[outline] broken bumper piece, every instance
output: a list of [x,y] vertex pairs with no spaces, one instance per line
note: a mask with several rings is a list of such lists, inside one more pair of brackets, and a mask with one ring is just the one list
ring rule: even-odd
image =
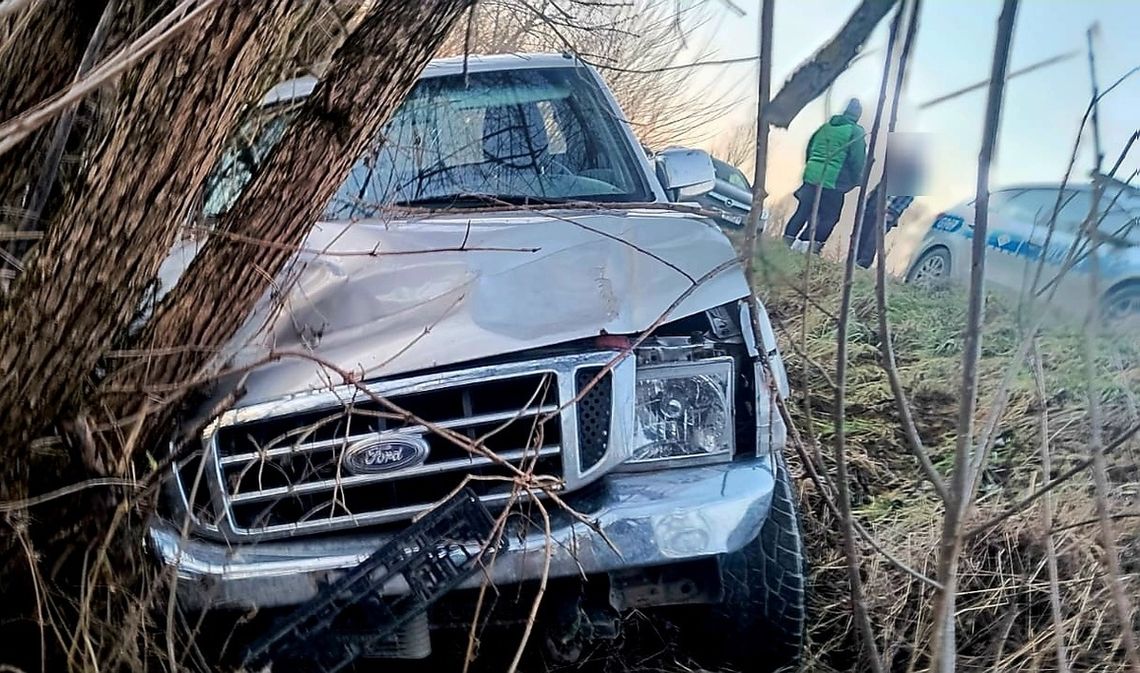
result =
[[[608,475],[593,490],[568,496],[566,501],[601,532],[558,510],[552,502],[546,505],[552,516],[553,555],[550,565],[550,577],[589,575],[709,557],[738,550],[757,535],[767,515],[774,483],[767,456],[717,465]],[[361,563],[393,536],[373,533],[235,545],[192,537],[183,539],[176,524],[156,520],[148,536],[160,559],[177,569],[179,599],[186,608],[273,607],[294,605],[313,599],[319,589]],[[521,540],[512,535],[505,550],[486,569],[465,580],[458,588],[476,588],[488,577],[499,586],[542,578],[546,545],[543,533],[534,531]],[[409,590],[402,578],[395,578],[383,588],[383,595],[402,595]]]

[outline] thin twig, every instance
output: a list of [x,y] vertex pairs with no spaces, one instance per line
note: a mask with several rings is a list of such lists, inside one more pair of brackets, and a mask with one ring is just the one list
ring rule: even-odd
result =
[[48,123],[61,112],[124,71],[136,62],[156,50],[178,34],[208,9],[220,0],[185,0],[144,34],[64,89],[45,101],[0,125],[0,155],[4,154],[33,132]]
[[[1016,70],[1010,71],[1006,77],[1006,81],[1018,76],[1030,73],[1034,71],[1072,58],[1078,54],[1078,50],[1072,50],[1048,58]],[[985,88],[991,80],[984,80],[956,90],[919,104],[918,109],[921,110],[929,108],[971,92]]]
[[[63,111],[56,124],[44,164],[33,189],[27,207],[25,215],[17,227],[20,231],[34,228],[34,224],[39,220],[57,177],[66,146],[76,117],[77,105],[72,105]],[[118,0],[112,0],[107,3],[81,58],[74,80],[79,80],[90,71],[103,48],[119,5]]]
[[[1041,510],[1042,525],[1045,532],[1046,558],[1049,585],[1051,614],[1053,622],[1053,633],[1057,662],[1058,673],[1068,673],[1070,669],[1066,652],[1064,622],[1060,596],[1056,547],[1052,530],[1053,522],[1053,505],[1051,497],[1044,497]],[[1038,404],[1040,406],[1039,423],[1041,466],[1043,478],[1047,480],[1051,473],[1051,451],[1049,439],[1048,410],[1048,401],[1045,388],[1044,374],[1039,351],[1035,346],[1032,356],[1034,378]]]
[[[908,444],[924,475],[944,504],[950,502],[945,481],[934,466],[919,434],[910,404],[901,381],[894,349],[892,332],[887,311],[885,228],[883,223],[887,193],[886,176],[887,172],[886,166],[877,194],[876,220],[873,224],[877,259],[875,293],[878,313],[879,341],[883,367],[887,375]],[[921,6],[920,0],[916,0],[910,16],[896,74],[888,135],[894,132],[897,122],[898,109],[909,56],[917,29]],[[887,154],[884,158],[885,167],[891,160]]]
[[[1034,502],[1066,482],[1089,467],[1093,464],[1093,457],[1082,460],[1048,483],[1016,503],[999,515],[989,520],[968,530],[964,535],[964,539],[970,539],[983,533],[1029,507]],[[1133,436],[1140,432],[1140,424],[1135,424],[1123,432],[1103,449],[1102,454],[1107,456],[1126,445]]]
[[22,10],[31,5],[34,0],[6,0],[0,4],[0,18],[13,14]]
[[551,527],[550,515],[539,498],[532,497],[531,501],[539,510],[542,516],[545,534],[543,564],[538,588],[520,642],[509,667],[506,673],[516,673],[519,664],[534,627],[538,614],[548,583],[553,552],[553,535]]
[[338,258],[345,257],[381,257],[406,256],[452,252],[505,252],[534,253],[540,251],[542,247],[526,248],[465,246],[466,238],[463,244],[438,248],[407,250],[381,250],[378,246],[372,249],[337,251],[295,246],[265,239],[261,239],[221,230],[203,227],[187,227],[187,231],[197,231],[212,236],[217,236],[234,242],[268,248],[291,251],[301,254],[308,254],[313,256]]
[[[838,324],[836,330],[836,384],[834,414],[836,485],[842,525],[848,578],[851,589],[854,613],[868,664],[874,673],[882,673],[882,663],[864,593],[858,551],[855,544],[855,534],[846,451],[846,403],[848,355],[848,337],[855,264],[861,230],[857,225],[850,238],[848,254],[845,263]],[[866,194],[874,161],[875,150],[888,98],[891,64],[902,18],[911,3],[903,1],[891,22],[880,87],[867,155],[857,194],[856,223],[860,223],[864,215]]]
[[[1095,490],[1095,505],[1099,523],[1103,560],[1107,574],[1106,580],[1120,625],[1121,645],[1134,673],[1140,673],[1140,656],[1133,627],[1132,603],[1125,591],[1115,533],[1109,508],[1109,491],[1103,437],[1103,421],[1097,372],[1098,342],[1101,315],[1099,281],[1099,255],[1092,254],[1088,283],[1090,306],[1084,332],[1084,371],[1086,379],[1090,430],[1090,448],[1093,462],[1092,473]],[[1103,192],[1103,182],[1094,182],[1092,203],[1083,234],[1094,240],[1099,240],[1099,231],[1094,225]],[[1094,107],[1094,126],[1096,118]]]
[[0,502],[0,512],[8,512],[22,510],[93,488],[118,487],[138,488],[141,484],[133,479],[110,477],[103,477],[90,479],[53,490],[46,493],[17,500]]
[[932,670],[936,673],[952,673],[956,668],[956,599],[959,558],[963,540],[960,528],[968,506],[971,484],[969,472],[970,451],[973,441],[982,335],[981,331],[985,299],[984,290],[990,171],[999,129],[1006,76],[1019,0],[1005,0],[999,18],[987,100],[982,142],[978,163],[975,223],[962,371],[955,455],[949,490],[950,497],[945,511],[939,546],[938,577],[945,589],[935,595],[933,631],[931,646]]
[[[890,563],[900,570],[931,588],[938,590],[942,588],[940,583],[911,567],[886,549],[859,520],[853,518],[855,530],[863,540]],[[830,486],[819,473],[810,457],[804,449],[803,444],[797,437],[793,443],[809,477],[819,490],[819,494],[828,510],[837,520],[841,519],[841,514],[838,506],[828,493]],[[819,453],[817,448],[814,453]]]

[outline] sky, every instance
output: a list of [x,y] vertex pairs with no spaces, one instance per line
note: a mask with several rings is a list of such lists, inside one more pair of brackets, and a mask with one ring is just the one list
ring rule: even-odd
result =
[[[1073,58],[1009,81],[991,184],[1001,186],[1027,182],[1060,182],[1091,92],[1085,32],[1089,25],[1100,24],[1094,41],[1098,77],[1102,89],[1140,63],[1140,0],[1022,0],[1012,46],[1011,71],[1064,52],[1079,51]],[[989,77],[1000,0],[925,0],[900,114],[899,130],[927,133],[929,164],[927,199],[937,208],[968,198],[973,193],[985,101],[984,89],[920,111],[921,103]],[[774,82],[781,82],[841,26],[859,2],[855,0],[775,0],[773,63]],[[768,189],[775,195],[786,194],[798,186],[806,139],[826,117],[822,97],[806,107],[787,130],[773,130]],[[732,0],[746,14],[740,17],[719,0],[708,0],[716,5],[714,18],[700,29],[702,40],[708,39],[720,58],[746,57],[757,54],[759,0]],[[882,71],[888,21],[883,21],[865,48],[868,53],[835,81],[831,112],[838,112],[850,96],[862,98],[866,111],[861,122],[869,129]],[[702,67],[695,78],[743,101],[736,111],[695,143],[712,149],[721,135],[754,118],[756,64]],[[1130,135],[1140,128],[1140,76],[1138,72],[1103,99],[1099,112],[1106,164],[1111,166]],[[1092,168],[1091,137],[1086,130],[1075,173],[1085,177]],[[1140,167],[1140,143],[1121,166],[1124,177]]]

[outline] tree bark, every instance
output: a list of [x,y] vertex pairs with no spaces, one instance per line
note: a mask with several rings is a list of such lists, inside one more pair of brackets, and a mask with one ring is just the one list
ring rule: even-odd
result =
[[[0,121],[7,120],[36,104],[63,87],[73,78],[88,41],[106,4],[105,0],[93,0],[77,3],[67,0],[42,0],[29,7],[16,20],[12,35],[0,43]],[[15,228],[22,218],[21,207],[39,153],[38,148],[45,134],[41,133],[27,139],[0,163],[0,227]]]
[[[139,390],[109,406],[125,417],[142,411],[147,388],[172,386],[216,372],[222,364],[212,355],[235,334],[273,279],[281,272],[348,172],[407,93],[452,26],[473,0],[427,0],[413,4],[400,0],[379,0],[333,57],[330,68],[264,166],[217,225],[222,234],[211,237],[183,277],[160,306],[136,346],[145,354],[145,361],[130,363],[109,379],[116,389]],[[163,410],[146,423],[149,429],[160,431],[166,426],[161,421],[172,400],[168,395]]]
[[[0,443],[9,447],[5,471],[18,470],[29,455],[28,441],[60,420],[63,410],[76,407],[101,358],[124,330],[173,241],[195,193],[217,156],[244,103],[259,83],[265,61],[289,35],[298,19],[310,13],[309,3],[264,3],[244,0],[216,3],[195,19],[194,25],[144,62],[131,81],[110,121],[114,131],[92,157],[82,182],[62,205],[0,309],[0,323],[6,327],[0,338]],[[9,490],[25,480],[4,478],[0,484],[0,497],[10,496]],[[89,470],[103,471],[98,457],[86,456]]]

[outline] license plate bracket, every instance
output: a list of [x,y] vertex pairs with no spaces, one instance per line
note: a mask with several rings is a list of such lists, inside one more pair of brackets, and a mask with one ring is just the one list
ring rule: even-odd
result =
[[[317,596],[276,622],[269,632],[251,644],[244,653],[243,666],[246,670],[260,670],[272,661],[277,670],[316,671],[336,673],[409,622],[424,613],[444,595],[477,572],[485,555],[494,547],[495,521],[485,506],[470,489],[465,488],[410,525],[361,563],[321,589]],[[401,576],[409,588],[406,593],[388,598],[381,597],[382,587]],[[279,665],[288,660],[288,669]]]

